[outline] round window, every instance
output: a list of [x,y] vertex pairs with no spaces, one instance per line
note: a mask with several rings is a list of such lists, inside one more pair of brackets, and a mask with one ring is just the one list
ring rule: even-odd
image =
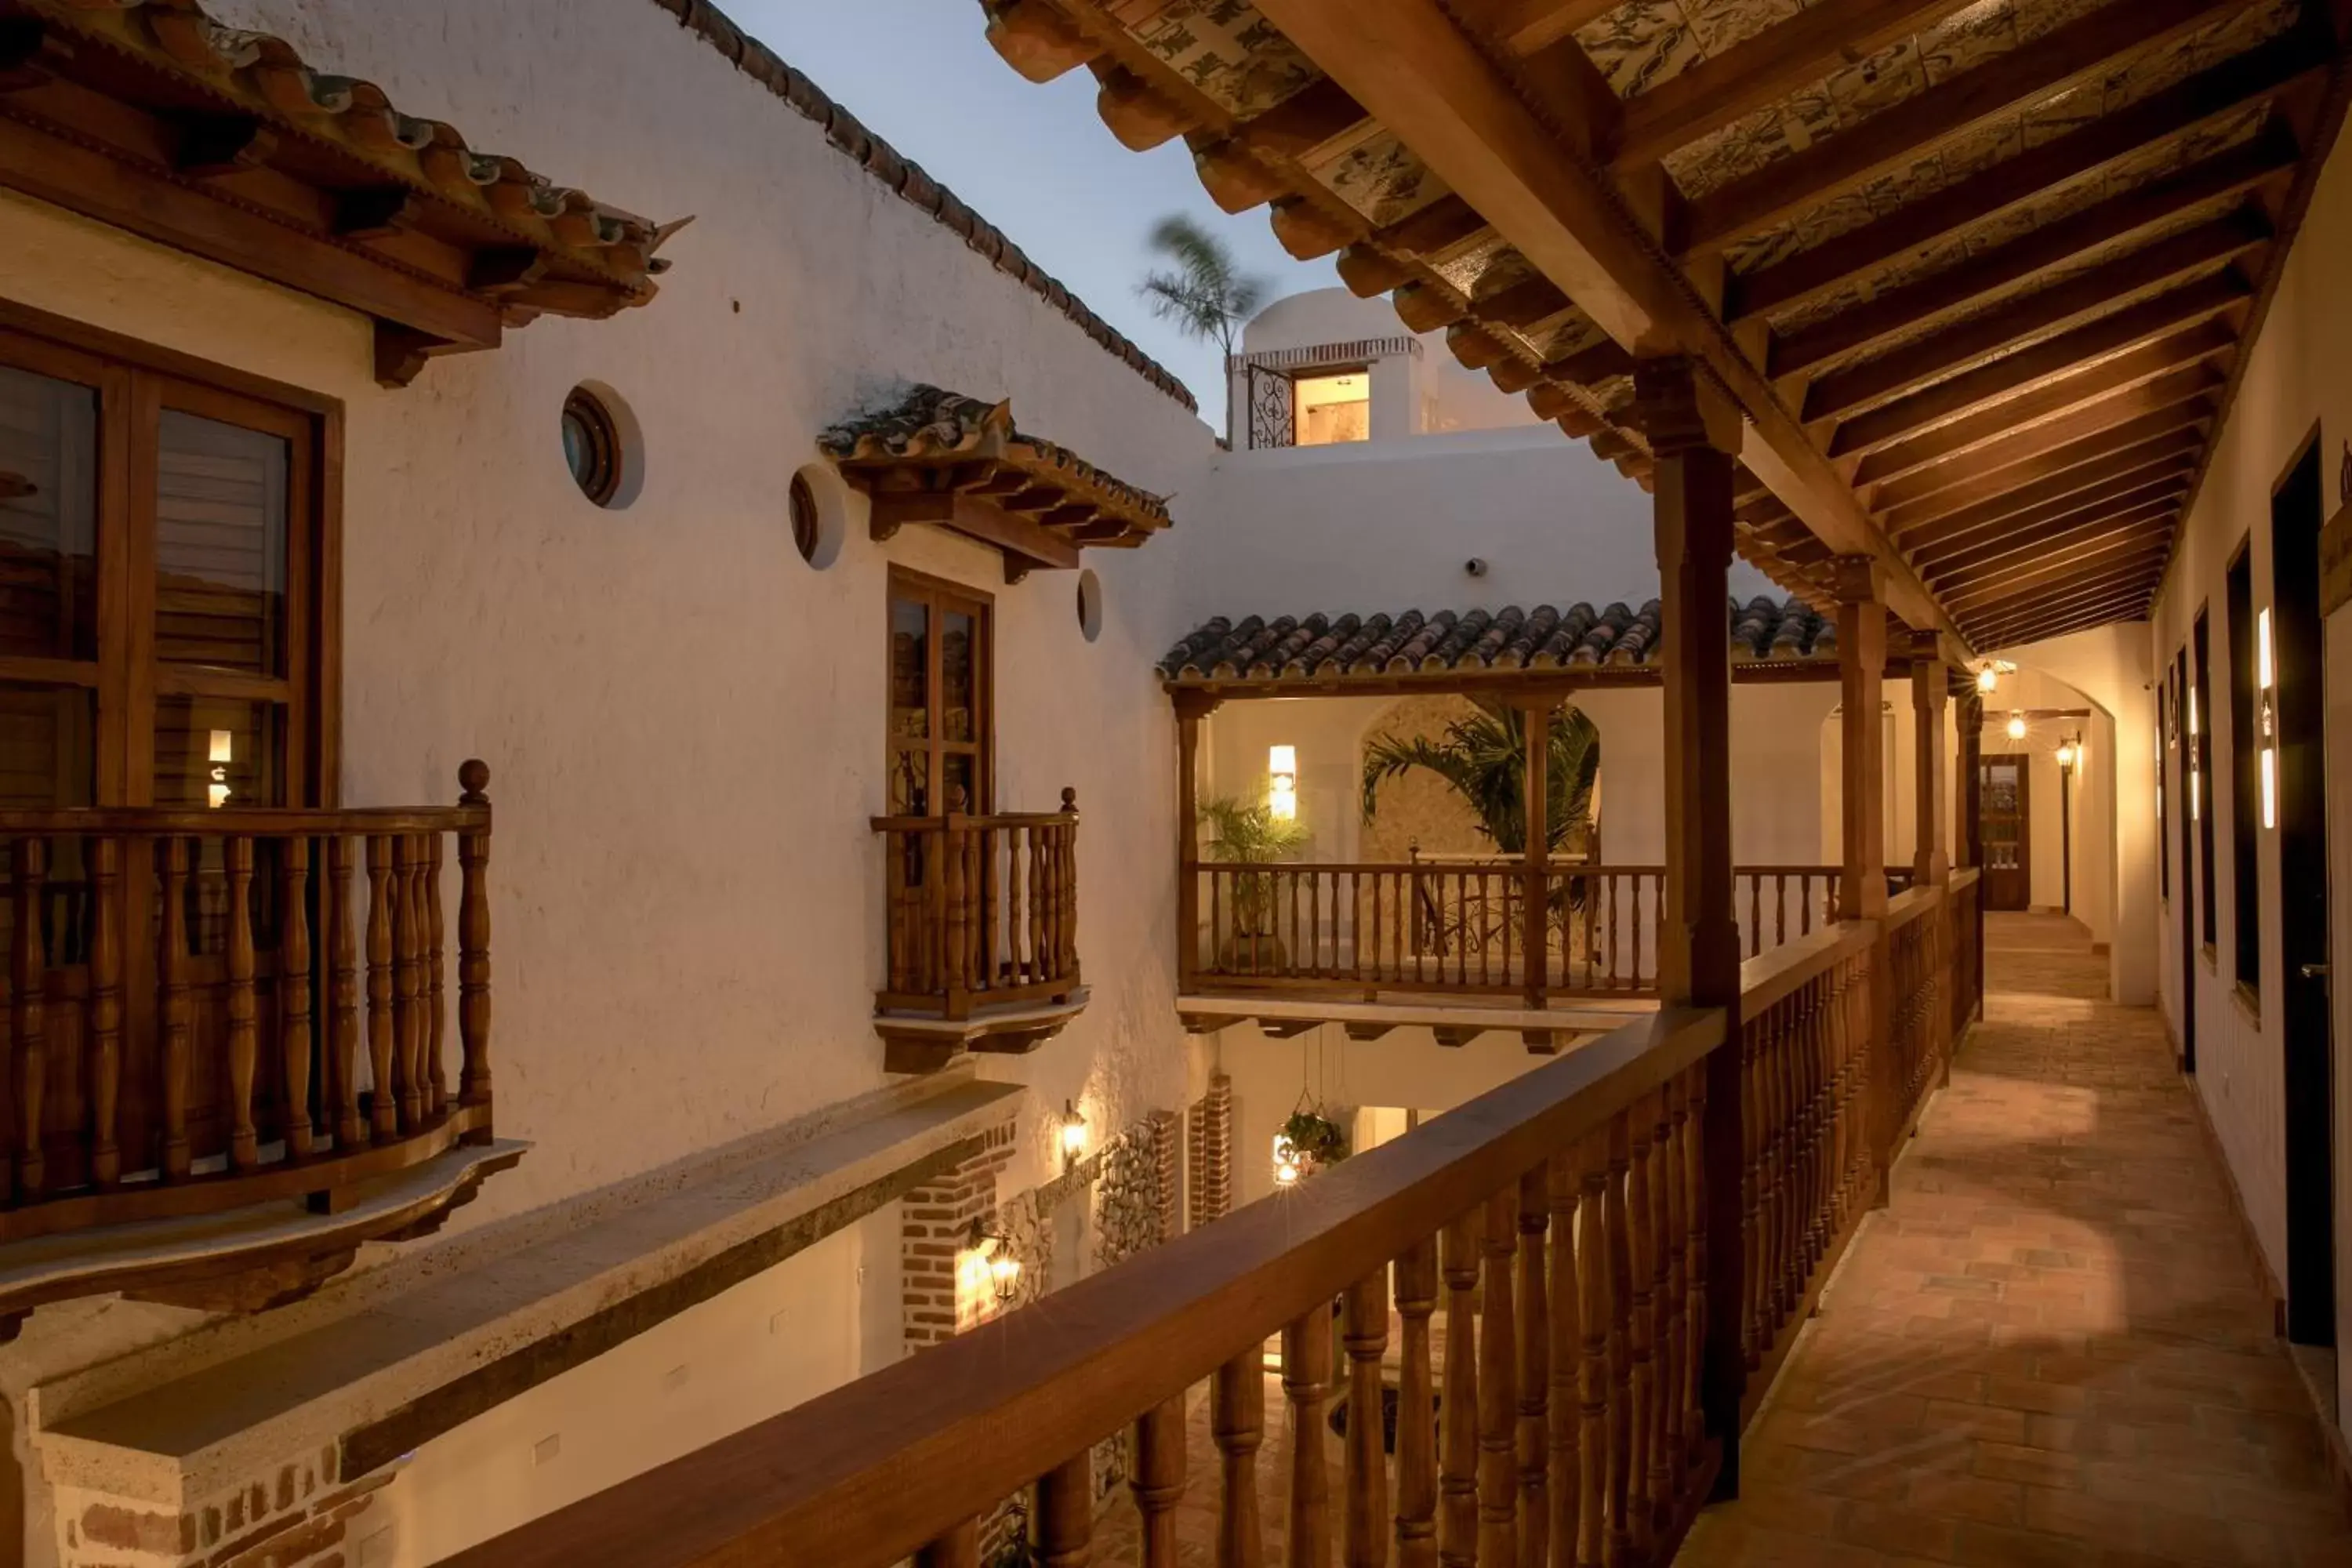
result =
[[1098,577],[1091,568],[1079,572],[1076,586],[1076,611],[1082,635],[1090,644],[1099,637],[1103,624],[1103,609],[1102,592]]
[[610,506],[619,490],[622,475],[622,443],[615,419],[602,401],[584,387],[575,387],[566,397],[561,416],[564,455],[572,477],[583,492],[599,506]]
[[805,562],[815,564],[823,539],[821,520],[814,492],[805,478],[795,474],[789,486],[789,510],[793,541],[798,551]]

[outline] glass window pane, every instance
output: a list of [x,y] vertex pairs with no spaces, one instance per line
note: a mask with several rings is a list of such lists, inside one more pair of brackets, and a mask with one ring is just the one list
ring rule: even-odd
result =
[[284,711],[279,704],[208,696],[167,696],[157,699],[154,741],[154,802],[159,807],[182,808],[285,805],[283,760]]
[[890,814],[899,816],[928,816],[928,768],[929,752],[925,748],[894,748],[890,782]]
[[977,725],[975,672],[976,618],[967,612],[949,611],[943,616],[941,682],[943,686],[941,724],[943,738],[954,742],[971,742],[976,738]]
[[945,796],[943,810],[954,812],[977,813],[982,809],[978,797],[976,758],[968,753],[953,752],[942,756],[942,786]]
[[890,735],[893,740],[922,740],[929,737],[929,607],[921,603],[894,599],[891,603]]
[[157,485],[157,657],[162,659],[270,676],[284,675],[283,636],[288,562],[288,444],[284,438],[168,409],[162,414]]
[[0,652],[16,656],[87,659],[95,658],[94,578],[98,397],[94,389],[0,365]]
[[41,809],[93,805],[95,692],[86,688],[0,682],[0,808]]

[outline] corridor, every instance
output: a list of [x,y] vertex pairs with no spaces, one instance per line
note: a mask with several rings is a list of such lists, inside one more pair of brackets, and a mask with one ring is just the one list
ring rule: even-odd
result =
[[2105,964],[2078,924],[2053,916],[1992,915],[1987,921],[1987,1018],[1974,1032],[1894,1174],[1891,1207],[1868,1220],[1745,1446],[1741,1500],[1703,1514],[1676,1561],[1694,1568],[1773,1563],[1843,1568],[1951,1563],[2011,1568],[2090,1564],[2352,1564],[2352,1538],[2318,1423],[2278,1340],[2218,1160],[2207,1144],[2154,1011],[2104,1002]]

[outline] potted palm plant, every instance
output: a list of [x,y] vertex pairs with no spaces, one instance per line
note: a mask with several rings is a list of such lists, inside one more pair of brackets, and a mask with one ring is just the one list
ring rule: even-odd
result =
[[[1276,817],[1265,804],[1249,805],[1234,796],[1206,800],[1198,808],[1201,822],[1211,831],[1207,847],[1213,859],[1229,864],[1263,865],[1294,858],[1307,846],[1310,835],[1297,822]],[[1219,966],[1230,972],[1258,973],[1279,968],[1287,957],[1273,929],[1275,879],[1267,874],[1243,872],[1231,879],[1230,928],[1218,951]]]

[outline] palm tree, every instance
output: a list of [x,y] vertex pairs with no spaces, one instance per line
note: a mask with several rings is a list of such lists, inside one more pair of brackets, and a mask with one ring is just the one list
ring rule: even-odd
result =
[[[1455,791],[1476,816],[1481,831],[1504,855],[1522,855],[1526,847],[1524,797],[1525,755],[1517,714],[1490,698],[1475,697],[1475,713],[1448,723],[1444,738],[1378,736],[1367,743],[1362,779],[1361,810],[1367,823],[1376,818],[1379,785],[1418,768],[1435,773]],[[1549,738],[1546,821],[1547,853],[1556,856],[1570,839],[1588,827],[1601,757],[1598,730],[1580,710],[1566,705],[1553,715]]]
[[1150,249],[1172,264],[1172,269],[1148,273],[1138,290],[1157,317],[1172,322],[1186,336],[1217,342],[1230,359],[1241,327],[1264,305],[1269,284],[1265,279],[1243,275],[1229,247],[1192,218],[1179,214],[1161,218],[1148,237]]

